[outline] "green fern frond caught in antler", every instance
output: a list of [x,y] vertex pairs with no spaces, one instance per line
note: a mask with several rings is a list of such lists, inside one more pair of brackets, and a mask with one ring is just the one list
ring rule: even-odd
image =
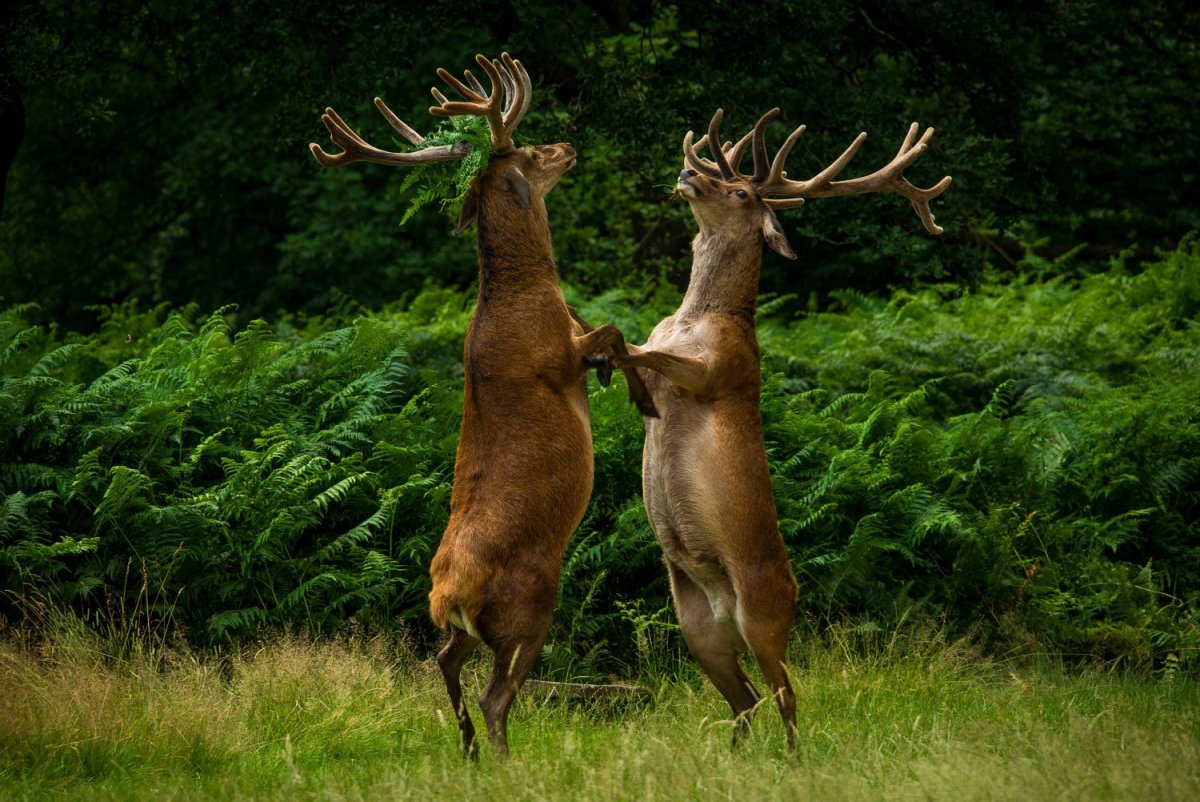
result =
[[433,162],[415,166],[407,173],[401,191],[418,188],[400,222],[403,226],[420,208],[437,201],[442,209],[456,215],[471,185],[487,166],[492,149],[492,140],[489,126],[486,118],[461,116],[449,118],[427,136],[420,147],[451,146],[463,142],[469,143],[471,150],[466,156],[455,162]]

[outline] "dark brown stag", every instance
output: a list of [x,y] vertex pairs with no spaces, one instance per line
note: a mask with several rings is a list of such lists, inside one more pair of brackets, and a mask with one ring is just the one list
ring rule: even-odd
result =
[[[463,100],[452,101],[433,88],[435,116],[480,115],[489,122],[493,148],[488,165],[467,194],[456,233],[476,222],[480,291],[464,347],[464,403],[448,525],[431,565],[430,614],[437,625],[449,630],[449,641],[438,656],[466,752],[475,756],[476,732],[461,694],[461,664],[482,640],[495,654],[494,672],[480,700],[490,739],[500,753],[507,752],[506,724],[509,708],[540,652],[550,624],[564,550],[590,499],[593,480],[593,455],[586,387],[588,365],[605,365],[609,356],[625,352],[621,333],[608,324],[594,330],[578,319],[564,302],[552,249],[545,198],[577,158],[570,144],[516,148],[511,135],[529,108],[533,88],[524,67],[504,53],[499,61],[476,56],[492,85],[488,92],[468,70],[463,82],[442,68],[437,73]],[[411,154],[388,153],[368,145],[329,108],[322,118],[332,138],[345,152],[331,156],[312,144],[313,155],[326,167],[360,160],[398,166],[463,157],[468,145],[430,147]],[[656,414],[635,371],[629,370],[630,394],[645,415]],[[376,98],[375,104],[397,131],[416,146],[423,140]]]
[[[871,175],[845,181],[834,180],[862,144],[864,133],[831,165],[809,180],[792,181],[783,173],[786,157],[805,128],[797,128],[769,163],[764,138],[765,127],[778,113],[777,108],[763,116],[752,131],[734,145],[719,146],[720,109],[711,120],[708,135],[693,147],[691,131],[683,141],[685,164],[677,183],[698,224],[690,282],[680,309],[656,327],[644,347],[629,346],[629,355],[614,357],[615,366],[639,368],[661,417],[646,420],[643,477],[646,512],[664,552],[678,619],[688,647],[732,708],[735,720],[734,742],[744,733],[760,697],[738,661],[747,649],[756,660],[782,714],[789,748],[795,743],[795,698],[784,662],[794,614],[797,587],[777,521],[760,418],[760,355],[754,325],[763,242],[788,258],[795,258],[774,212],[799,205],[806,199],[890,191],[909,198],[928,231],[939,234],[928,204],[950,184],[949,176],[928,190],[916,189],[901,173],[926,150],[931,128],[914,144],[917,128],[914,123],[893,162]],[[737,171],[748,144],[753,152],[754,172],[748,176]],[[701,159],[696,150],[707,143],[713,160]]]

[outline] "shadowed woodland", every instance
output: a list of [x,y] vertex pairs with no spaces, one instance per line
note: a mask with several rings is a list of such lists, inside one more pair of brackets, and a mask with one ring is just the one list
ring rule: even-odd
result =
[[[809,127],[790,158],[797,175],[830,163],[860,130],[870,134],[847,176],[887,162],[914,119],[938,132],[907,177],[921,187],[952,174],[955,183],[933,205],[943,236],[925,234],[907,202],[894,196],[817,200],[779,215],[799,261],[765,255],[757,327],[763,355],[763,420],[780,524],[800,589],[798,615],[815,629],[835,621],[866,641],[904,622],[927,619],[997,655],[1048,654],[1150,670],[1200,666],[1200,204],[1195,203],[1200,16],[1186,4],[844,2],[743,4],[430,2],[402,9],[386,3],[136,3],[10,3],[0,15],[0,591],[0,619],[15,626],[32,609],[55,607],[202,645],[237,643],[280,627],[335,634],[353,626],[402,632],[424,654],[439,637],[428,620],[429,561],[445,526],[462,398],[462,351],[477,271],[471,236],[453,237],[453,211],[432,198],[400,226],[420,192],[387,168],[321,170],[306,145],[327,140],[319,114],[330,105],[369,140],[386,147],[396,140],[370,102],[377,95],[423,134],[437,66],[461,72],[478,52],[519,56],[536,90],[518,141],[572,143],[580,159],[546,203],[567,299],[592,323],[614,322],[636,343],[679,304],[696,224],[673,190],[685,131],[702,131],[718,106],[732,139],[777,105],[771,148],[801,122]],[[541,675],[566,678],[633,673],[681,646],[673,631],[666,579],[640,496],[642,425],[620,379],[609,390],[590,382],[596,477],[592,502],[569,547]]]

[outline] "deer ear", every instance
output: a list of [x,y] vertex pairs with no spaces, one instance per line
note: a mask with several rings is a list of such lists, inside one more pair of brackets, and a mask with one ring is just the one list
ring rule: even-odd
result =
[[532,207],[531,189],[527,180],[519,168],[514,165],[509,167],[505,174],[505,178],[509,187],[518,197],[521,203],[522,208],[528,210]]
[[478,201],[478,191],[476,186],[473,184],[466,192],[454,232],[455,237],[459,235],[471,225],[477,218],[479,204]]
[[771,209],[764,209],[762,224],[762,229],[766,243],[772,250],[789,259],[797,259],[796,255],[790,246],[779,224],[777,217]]

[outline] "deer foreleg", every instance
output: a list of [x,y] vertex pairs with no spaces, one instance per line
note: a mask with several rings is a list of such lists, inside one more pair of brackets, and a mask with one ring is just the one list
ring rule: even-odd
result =
[[[583,364],[590,367],[596,367],[602,385],[607,386],[614,365],[620,368],[625,375],[629,391],[630,399],[645,417],[659,417],[651,397],[640,376],[633,366],[616,365],[616,359],[629,356],[623,334],[614,326],[607,324],[573,338],[576,353]],[[572,311],[575,320],[585,328],[591,328]]]
[[586,367],[596,369],[598,379],[603,387],[608,387],[611,381],[612,367],[610,358],[618,342],[623,346],[624,341],[621,332],[612,325],[607,324],[598,329],[592,327],[571,310],[573,319],[582,329],[584,333],[573,336],[574,346],[581,362]]
[[572,320],[582,329],[582,333],[587,334],[595,330],[595,328],[585,321],[572,306],[567,305],[567,309]]
[[630,367],[653,370],[659,373],[672,383],[691,392],[699,392],[707,386],[709,379],[709,371],[706,361],[700,357],[681,356],[665,351],[643,350],[633,346],[625,354],[614,356],[613,364],[623,370]]

